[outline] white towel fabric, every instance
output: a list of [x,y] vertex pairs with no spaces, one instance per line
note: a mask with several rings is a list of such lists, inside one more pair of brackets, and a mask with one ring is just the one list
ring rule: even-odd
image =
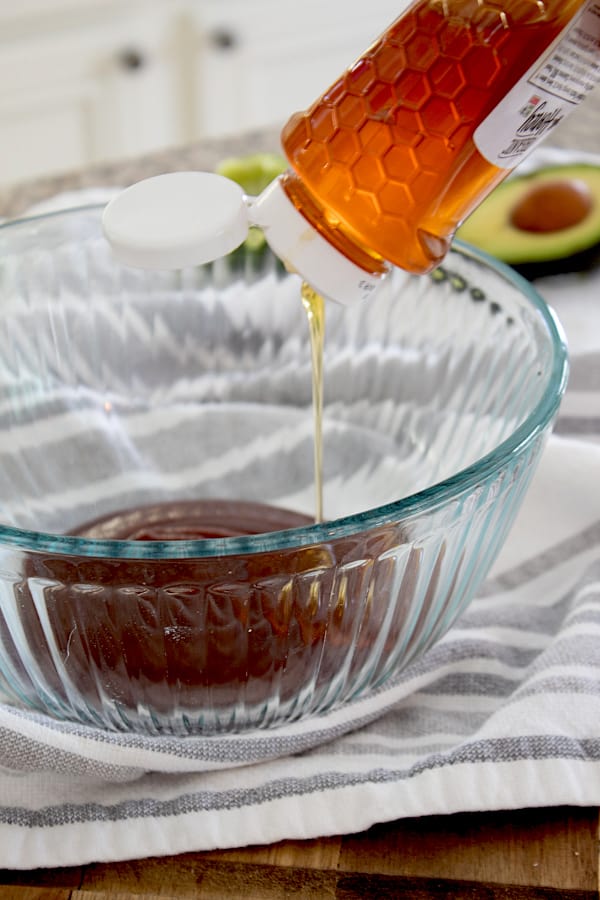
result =
[[555,431],[503,553],[477,597],[446,637],[384,690],[326,715],[272,731],[227,737],[151,737],[116,734],[61,722],[0,703],[0,868],[63,866],[361,831],[376,822],[417,815],[555,805],[600,805],[600,270],[590,275],[551,278],[537,285],[561,317],[571,348],[571,380]]

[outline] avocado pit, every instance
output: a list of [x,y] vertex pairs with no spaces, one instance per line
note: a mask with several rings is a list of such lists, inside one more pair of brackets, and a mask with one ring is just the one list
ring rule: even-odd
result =
[[556,179],[535,185],[525,192],[515,205],[510,216],[511,224],[516,228],[527,232],[542,233],[558,231],[572,227],[585,220],[593,208],[594,200],[593,195],[587,184],[581,179]]
[[457,236],[511,266],[531,280],[555,274],[588,270],[600,263],[600,165],[586,162],[561,164],[540,168],[529,174],[512,176],[498,186],[458,229]]

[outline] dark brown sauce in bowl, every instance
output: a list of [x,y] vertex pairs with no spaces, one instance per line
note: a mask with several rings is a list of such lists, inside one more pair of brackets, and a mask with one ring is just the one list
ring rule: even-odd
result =
[[[160,559],[82,557],[54,554],[31,554],[26,578],[20,586],[22,618],[30,642],[39,648],[39,664],[49,693],[68,703],[71,683],[80,706],[82,696],[92,721],[96,711],[111,709],[116,727],[124,711],[166,722],[184,718],[200,722],[206,710],[214,717],[219,710],[262,709],[265,716],[274,695],[278,704],[292,704],[302,691],[326,691],[352,657],[351,668],[357,672],[377,639],[387,610],[376,602],[376,595],[389,596],[385,565],[374,580],[372,561],[399,540],[396,526],[328,543],[239,555]],[[204,501],[197,503],[169,503],[121,512],[83,525],[74,532],[77,536],[119,540],[154,541],[253,534],[310,524],[309,517],[263,505],[222,501]],[[44,608],[41,616],[34,585],[43,583]],[[387,632],[386,646],[393,647],[401,622]]]
[[76,536],[97,539],[139,541],[195,540],[232,537],[267,533],[310,525],[313,521],[310,517],[293,511],[257,503],[223,500],[196,500],[167,502],[149,506],[124,510],[83,524],[70,533]]

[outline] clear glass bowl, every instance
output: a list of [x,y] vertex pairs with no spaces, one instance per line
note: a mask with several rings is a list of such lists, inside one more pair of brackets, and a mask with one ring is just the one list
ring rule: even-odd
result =
[[381,687],[446,632],[473,596],[505,539],[552,424],[565,386],[567,366],[564,341],[551,313],[532,288],[507,269],[466,247],[456,246],[442,268],[425,278],[397,272],[374,301],[350,310],[328,305],[325,348],[324,469],[325,523],[273,517],[274,532],[204,539],[129,540],[68,534],[88,522],[129,508],[183,501],[244,501],[237,512],[252,519],[257,501],[311,516],[314,506],[310,349],[297,276],[288,275],[267,250],[239,251],[209,266],[173,273],[149,273],[118,266],[102,236],[99,208],[87,208],[9,224],[0,231],[0,688],[10,700],[64,719],[139,733],[223,733],[272,726],[323,711]]

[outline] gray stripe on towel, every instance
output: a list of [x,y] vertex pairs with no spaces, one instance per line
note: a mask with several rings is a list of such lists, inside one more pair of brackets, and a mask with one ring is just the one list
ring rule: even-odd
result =
[[[363,784],[391,783],[404,781],[417,777],[425,771],[463,764],[479,765],[553,759],[589,761],[597,764],[600,759],[600,739],[578,740],[561,735],[540,735],[477,741],[463,745],[448,753],[436,753],[405,768],[387,769],[375,768],[368,772],[345,773],[325,772],[303,779],[288,778],[273,781],[254,788],[218,791],[200,791],[164,801],[150,798],[106,805],[95,803],[68,803],[39,810],[33,810],[20,807],[0,807],[0,822],[27,828],[40,828],[88,822],[115,821],[138,818],[154,818],[181,815],[187,813],[248,808],[288,797],[301,796]],[[152,792],[152,781],[149,775],[148,794]]]

